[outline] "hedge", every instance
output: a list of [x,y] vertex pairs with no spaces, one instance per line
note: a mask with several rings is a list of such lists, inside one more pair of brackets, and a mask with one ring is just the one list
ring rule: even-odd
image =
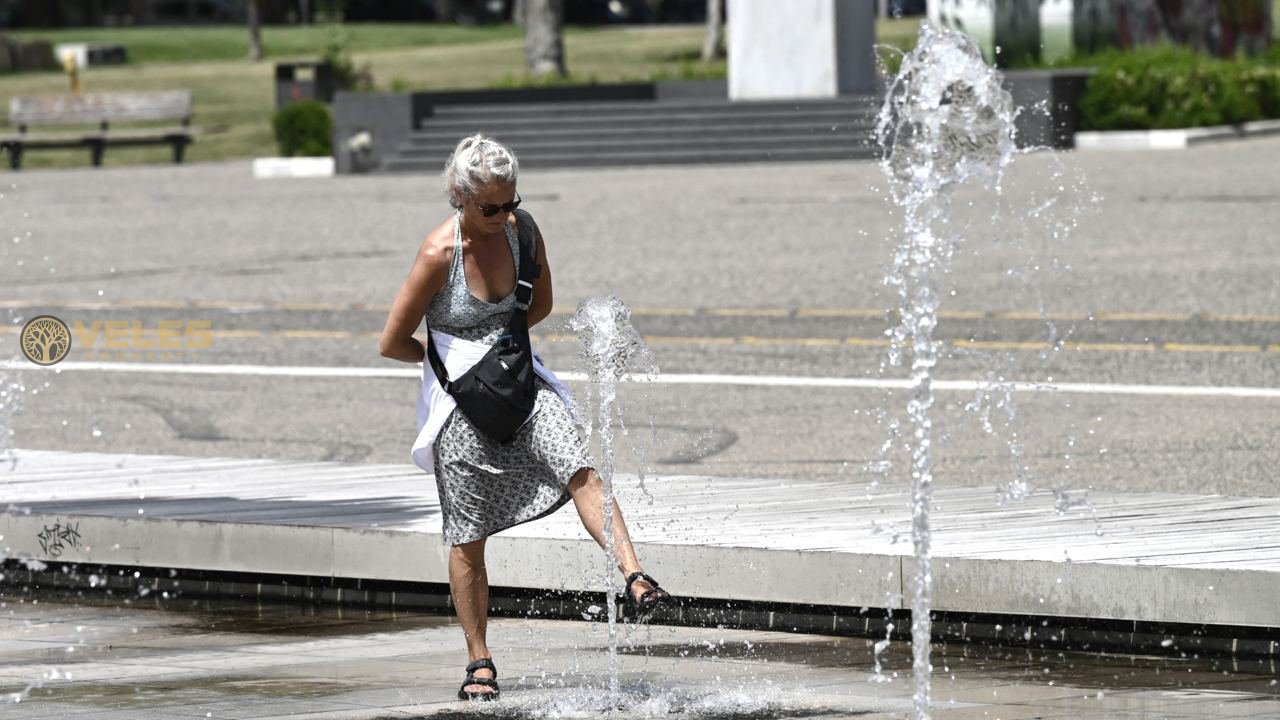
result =
[[1280,55],[1273,53],[1259,59],[1219,60],[1187,49],[1165,46],[1146,49],[1109,53],[1099,61],[1097,74],[1090,78],[1080,104],[1083,127],[1090,130],[1138,130],[1194,127],[1233,124],[1280,117]]
[[301,101],[288,104],[273,116],[273,128],[281,155],[286,157],[301,156],[331,156],[331,143],[332,121],[328,107],[322,103],[314,101]]

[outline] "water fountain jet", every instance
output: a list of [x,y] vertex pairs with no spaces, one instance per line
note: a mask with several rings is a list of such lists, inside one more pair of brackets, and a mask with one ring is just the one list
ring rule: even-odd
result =
[[889,88],[878,119],[877,136],[885,152],[881,167],[888,179],[893,200],[904,212],[904,238],[894,254],[893,270],[885,281],[899,293],[900,323],[891,330],[891,364],[901,364],[903,347],[908,348],[911,361],[911,388],[907,411],[911,420],[912,538],[915,561],[912,586],[913,718],[923,720],[929,718],[931,666],[930,655],[932,591],[930,509],[932,501],[932,370],[938,359],[939,342],[933,338],[940,303],[935,276],[945,270],[958,240],[950,229],[951,193],[960,184],[975,180],[998,192],[1001,175],[1016,151],[1014,129],[1015,108],[1010,94],[1002,86],[1000,74],[984,62],[979,47],[968,36],[936,28],[923,22],[916,48],[904,58],[901,69]]

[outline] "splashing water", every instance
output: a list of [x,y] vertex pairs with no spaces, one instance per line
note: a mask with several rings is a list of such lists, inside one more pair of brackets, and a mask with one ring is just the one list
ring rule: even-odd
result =
[[616,419],[614,409],[618,381],[629,375],[653,376],[658,370],[650,351],[630,322],[630,310],[615,294],[602,298],[593,298],[583,301],[570,321],[570,326],[579,336],[579,364],[584,367],[589,378],[587,424],[588,442],[592,433],[590,405],[596,404],[594,427],[599,436],[601,459],[598,471],[604,486],[604,531],[607,561],[605,580],[608,614],[609,666],[609,691],[611,697],[619,697],[620,663],[617,650],[616,570],[618,563],[614,545],[613,426]]
[[977,44],[966,36],[923,23],[916,48],[904,59],[900,72],[891,84],[878,119],[877,136],[885,152],[881,168],[888,178],[894,202],[904,210],[904,239],[895,252],[893,270],[885,282],[899,293],[901,323],[891,331],[890,363],[900,365],[904,346],[911,356],[911,388],[907,411],[914,428],[911,453],[912,501],[912,534],[915,559],[912,606],[913,719],[924,720],[929,717],[931,664],[930,652],[932,589],[929,516],[933,481],[930,454],[932,439],[932,369],[937,362],[939,345],[933,338],[940,303],[934,277],[945,270],[958,240],[950,231],[951,193],[958,185],[974,179],[999,191],[999,179],[1016,151],[1013,135],[1015,108],[1010,94],[1002,88],[1000,75],[984,62]]

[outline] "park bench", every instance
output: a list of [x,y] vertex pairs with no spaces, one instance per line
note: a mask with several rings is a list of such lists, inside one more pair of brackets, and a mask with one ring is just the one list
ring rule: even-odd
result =
[[[181,163],[187,146],[195,140],[190,124],[192,101],[190,90],[180,91],[92,93],[69,95],[48,95],[10,98],[9,119],[19,132],[0,137],[0,146],[7,152],[11,169],[19,170],[26,150],[87,147],[90,151],[93,166],[100,166],[106,146],[132,146],[167,144],[172,146],[174,163]],[[180,126],[115,129],[110,125],[119,122],[170,121],[180,121]],[[29,134],[29,127],[96,125],[97,129]]]

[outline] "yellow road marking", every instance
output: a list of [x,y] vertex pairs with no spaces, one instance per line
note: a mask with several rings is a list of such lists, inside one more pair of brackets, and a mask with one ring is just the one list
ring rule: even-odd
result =
[[1135,312],[1113,312],[1099,311],[1094,313],[1094,319],[1102,321],[1163,321],[1184,322],[1192,320],[1196,317],[1192,314],[1147,313]]
[[1064,342],[1064,347],[1071,349],[1086,351],[1117,351],[1121,352],[1130,351],[1155,351],[1157,348],[1154,343],[1096,343],[1074,342]]
[[848,345],[864,347],[888,347],[892,344],[888,338],[864,338],[850,337],[845,339],[844,343]]
[[884,319],[889,312],[883,309],[864,309],[852,308],[848,309],[834,308],[800,308],[796,310],[796,317],[844,318],[865,318]]
[[787,308],[710,308],[705,310],[705,313],[710,316],[725,317],[790,317],[792,314],[792,310]]
[[1047,320],[1061,322],[1080,322],[1087,321],[1090,317],[1090,313],[1042,313],[1038,311],[993,311],[987,315],[993,319],[1034,320]]
[[[937,314],[939,319],[982,319],[987,317],[987,312],[983,311],[949,310],[939,310]],[[899,314],[896,309],[894,312],[895,316]]]
[[[276,301],[268,303],[246,300],[207,299],[200,300],[132,299],[118,299],[110,301],[97,300],[52,302],[28,300],[0,300],[0,308],[137,309],[271,309],[287,311],[390,311],[391,305],[359,303],[315,303]],[[1157,321],[1180,322],[1205,321],[1211,322],[1280,324],[1280,315],[1271,314],[1126,312],[1096,311],[1092,313],[1013,310],[982,310],[942,309],[937,312],[940,319],[971,319],[1081,321],[1118,322]],[[861,318],[875,319],[898,315],[897,308],[703,308],[681,307],[633,307],[633,316],[686,317],[701,315],[717,317],[774,317]],[[551,312],[557,315],[572,315],[577,308],[557,305]]]
[[809,346],[830,346],[842,344],[839,339],[831,338],[768,338],[752,336],[744,336],[738,339],[742,344],[765,345],[786,345]]
[[644,307],[633,309],[632,314],[639,316],[672,317],[688,317],[697,315],[697,310],[694,308],[653,307],[649,308]]
[[164,300],[119,300],[114,302],[114,307],[129,308],[146,308],[169,309],[184,309],[190,307],[186,301]]
[[211,330],[210,332],[213,337],[223,338],[240,337],[260,337],[263,333],[259,330]]
[[699,344],[730,345],[736,343],[736,338],[730,337],[696,337],[674,336],[659,336],[647,335],[642,338],[649,344],[667,344],[680,345]]
[[112,306],[110,302],[102,301],[73,301],[64,303],[62,306],[70,309],[82,309],[91,310],[110,309]]
[[1280,315],[1261,315],[1213,314],[1204,316],[1206,320],[1228,322],[1274,323],[1280,323]]
[[0,332],[6,333],[17,334],[21,333],[22,327],[14,325],[12,326],[0,326]]
[[1259,352],[1263,349],[1258,345],[1224,345],[1202,344],[1164,343],[1162,347],[1167,351],[1178,352],[1219,352],[1223,353],[1238,352]]
[[277,331],[273,334],[291,338],[347,338],[351,336],[350,331],[302,330],[285,330],[281,331]]
[[266,306],[260,303],[216,300],[194,300],[191,305],[196,308],[217,309],[260,310],[266,309]]
[[952,345],[956,347],[987,349],[1043,350],[1052,348],[1051,344],[1044,342],[1004,341],[978,341],[963,339],[952,340]]
[[348,310],[349,306],[340,304],[326,303],[305,303],[273,302],[271,308],[282,310],[305,311],[323,310],[338,311]]

